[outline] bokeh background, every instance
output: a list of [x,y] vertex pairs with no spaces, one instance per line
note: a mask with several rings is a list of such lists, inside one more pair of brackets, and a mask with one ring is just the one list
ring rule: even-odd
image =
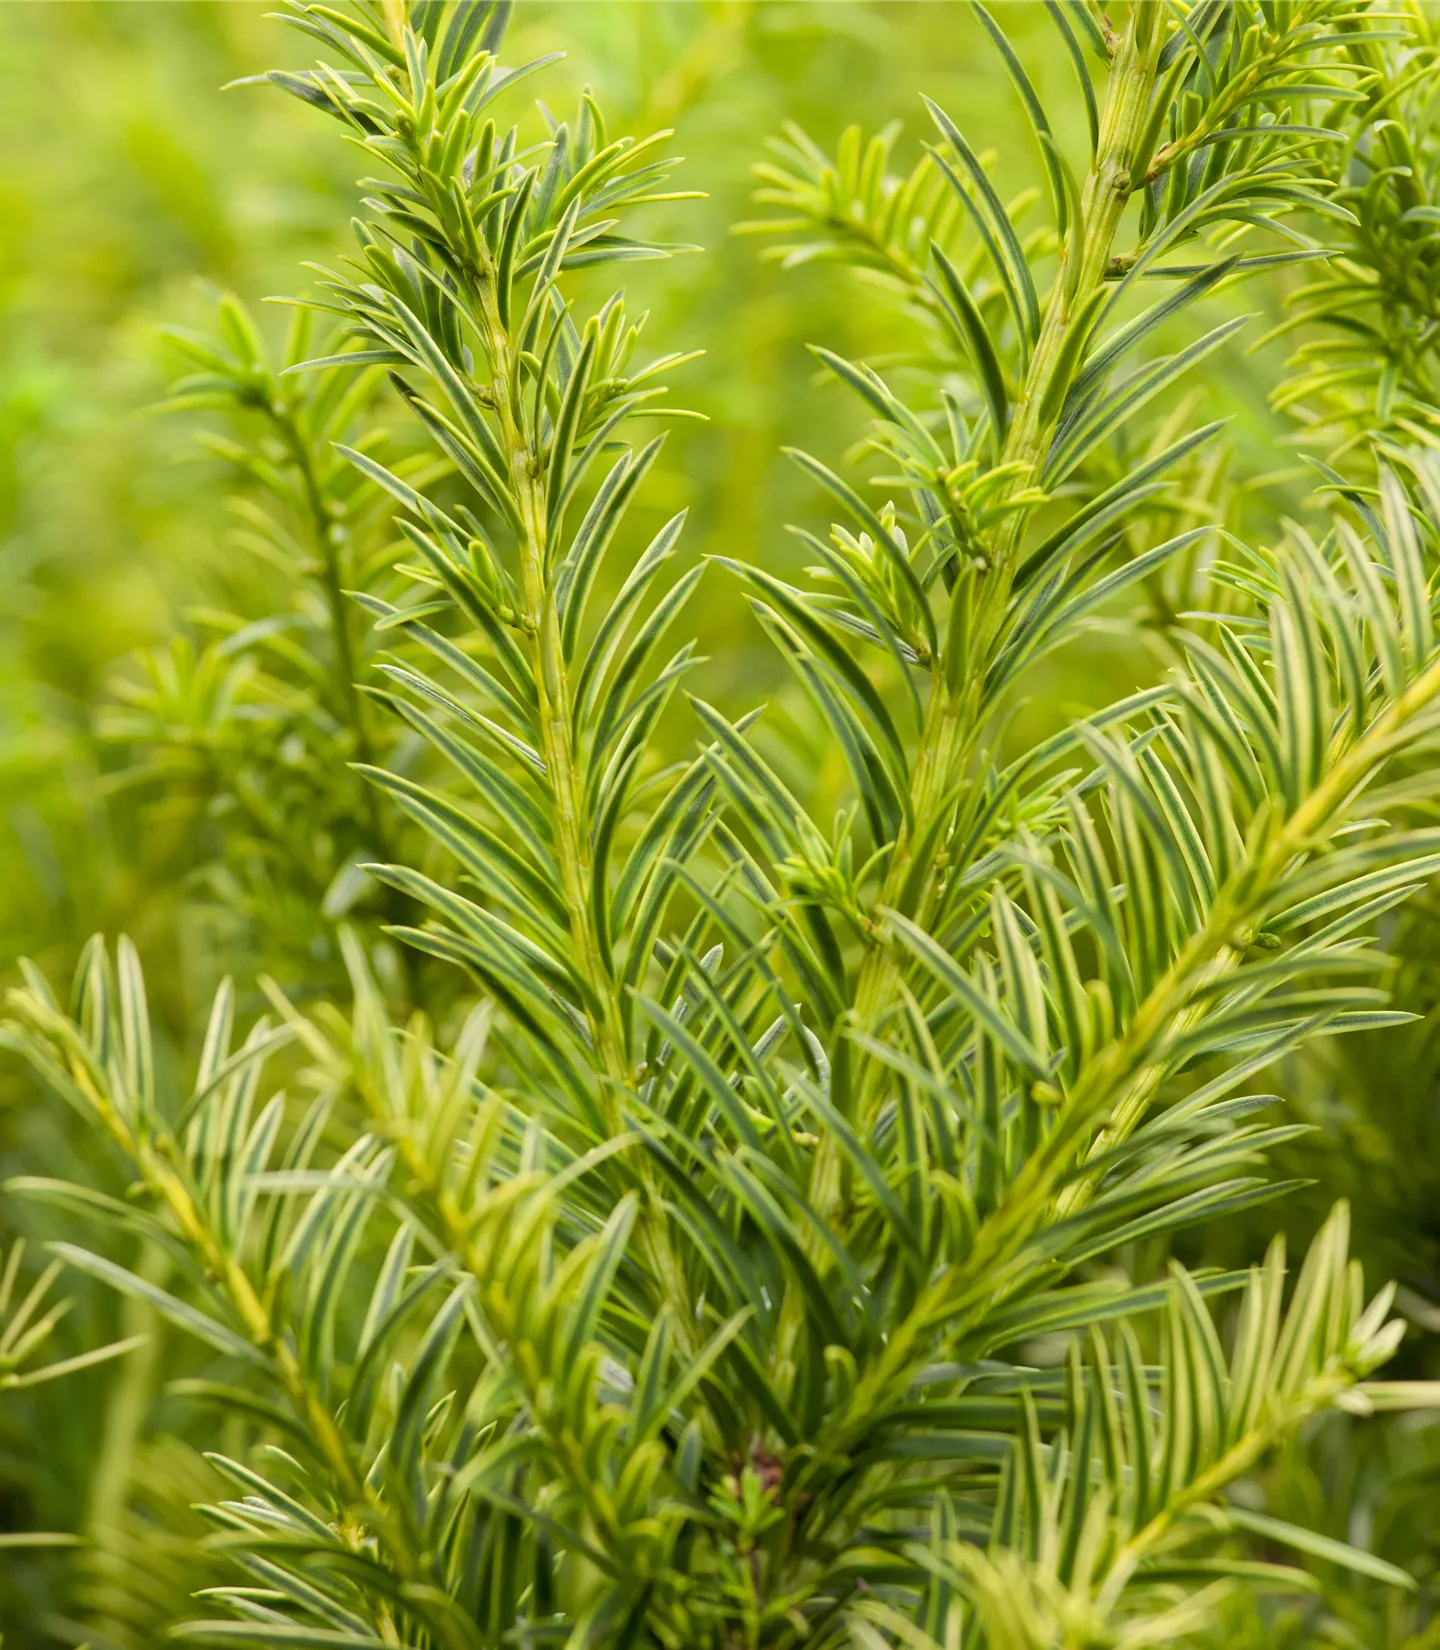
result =
[[[228,83],[308,59],[303,44],[248,1],[13,3],[0,6],[0,974],[25,954],[62,979],[91,932],[129,932],[145,956],[156,1019],[176,1049],[194,1040],[198,1008],[235,957],[193,890],[199,854],[191,833],[168,827],[154,795],[115,783],[120,759],[101,735],[114,684],[138,648],[165,644],[238,582],[224,515],[225,467],[197,442],[203,421],[154,411],[179,366],[160,335],[166,324],[208,326],[218,291],[236,292],[279,338],[286,318],[261,300],[306,287],[305,262],[341,256],[355,199],[353,155],[322,117],[268,88]],[[846,124],[902,122],[901,159],[918,154],[924,91],[954,113],[1013,191],[1035,170],[1007,81],[961,4],[808,0],[531,0],[518,6],[507,58],[566,50],[544,93],[562,107],[590,85],[618,131],[675,127],[685,183],[706,198],[664,210],[653,227],[702,249],[662,265],[637,265],[628,293],[654,350],[703,349],[674,387],[708,422],[677,428],[648,487],[656,517],[690,506],[689,554],[733,554],[791,568],[787,521],[824,529],[821,503],[780,453],[792,441],[835,463],[863,433],[861,413],[804,350],[809,341],[902,369],[911,334],[891,305],[823,262],[785,270],[732,227],[752,215],[750,167],[787,120],[830,147]],[[1291,1075],[1299,1108],[1321,1128],[1287,1165],[1316,1183],[1262,1220],[1305,1230],[1337,1194],[1353,1195],[1372,1273],[1402,1273],[1419,1321],[1440,1326],[1431,924],[1419,923],[1403,942],[1415,953],[1400,983],[1421,1018],[1412,1038],[1380,1057],[1359,1043]],[[83,1530],[143,1501],[147,1481],[191,1470],[166,1454],[153,1368],[142,1359],[0,1401],[0,1530]],[[8,1650],[53,1643],[150,1643],[125,1568],[164,1569],[163,1541],[155,1532],[88,1558],[40,1550],[0,1552],[0,1624]],[[1304,504],[1304,473],[1266,396],[1284,366],[1280,347],[1247,353],[1243,340],[1208,362],[1194,419],[1229,413],[1236,481],[1223,506],[1256,530]],[[805,723],[737,592],[713,574],[693,612],[705,655],[704,694],[733,713],[772,696],[781,715]],[[1434,1448],[1420,1436],[1400,1461],[1341,1450],[1292,1463],[1301,1519],[1323,1525],[1337,1474],[1401,1474],[1409,1522],[1397,1523],[1398,1561],[1433,1568]],[[89,1143],[6,1062],[0,1072],[0,1177],[64,1170]],[[1158,668],[1158,656],[1100,635],[1065,657],[1043,689],[1052,702],[1097,702]],[[1071,80],[1040,5],[1008,4],[1003,19],[1067,138],[1083,138]],[[1281,313],[1285,275],[1210,300],[1212,309],[1254,311],[1253,338]],[[121,1308],[76,1284],[75,1345],[124,1328]],[[48,1230],[20,1200],[0,1196],[0,1234]],[[1215,1239],[1228,1258],[1253,1254],[1264,1233],[1238,1228]],[[1422,1370],[1430,1352],[1422,1329],[1405,1358]],[[246,597],[262,613],[263,585]]]

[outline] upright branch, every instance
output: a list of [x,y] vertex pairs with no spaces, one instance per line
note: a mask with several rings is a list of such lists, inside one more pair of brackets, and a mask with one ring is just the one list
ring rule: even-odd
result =
[[[402,568],[421,600],[362,601],[378,626],[403,645],[382,664],[383,699],[460,779],[464,798],[372,764],[362,769],[434,838],[479,894],[474,899],[409,865],[377,864],[376,874],[436,913],[429,926],[396,929],[409,943],[467,966],[507,1009],[507,1046],[587,1144],[624,1136],[638,1113],[650,1028],[637,1020],[637,991],[653,972],[678,966],[666,913],[711,825],[714,782],[702,760],[666,768],[653,744],[658,721],[693,662],[690,642],[659,664],[656,653],[700,576],[694,567],[664,587],[684,516],[669,520],[616,580],[607,557],[660,443],[627,449],[620,438],[639,417],[674,416],[658,378],[680,355],[632,365],[644,318],[630,322],[618,291],[586,318],[569,299],[570,271],[670,253],[620,230],[620,213],[668,199],[664,137],[608,139],[600,110],[587,93],[571,124],[551,120],[537,143],[491,119],[494,102],[544,61],[506,71],[496,56],[505,10],[388,12],[384,36],[320,8],[300,8],[298,21],[350,64],[346,79],[327,69],[273,79],[343,120],[389,175],[370,184],[356,276],[326,272],[319,306],[339,312],[356,348],[307,366],[389,367],[394,387],[452,473],[447,484],[423,492],[358,449],[345,449],[353,465],[398,501],[400,526],[420,560]],[[646,1192],[641,1230],[687,1345],[695,1332],[654,1168],[628,1159],[613,1166],[621,1187],[639,1175]]]
[[[143,655],[146,680],[139,684],[127,673],[101,723],[104,736],[127,749],[126,783],[164,786],[172,803],[188,790],[225,875],[206,878],[210,889],[243,908],[254,925],[313,907],[313,918],[290,944],[312,967],[326,924],[370,902],[357,863],[399,854],[402,828],[373,787],[343,770],[348,763],[373,764],[390,744],[362,687],[369,661],[351,586],[375,592],[395,585],[388,555],[376,555],[392,534],[393,499],[336,453],[336,441],[363,439],[374,453],[386,449],[370,424],[384,387],[380,369],[346,364],[296,378],[286,370],[310,354],[314,340],[311,313],[299,309],[278,361],[243,304],[228,294],[219,300],[215,335],[170,328],[166,336],[192,369],[173,385],[167,410],[221,415],[201,439],[228,466],[237,484],[226,501],[234,611],[218,603],[192,616],[209,638],[197,648],[178,637],[166,654]],[[415,483],[437,472],[427,454],[390,451],[393,468]],[[393,922],[405,912],[404,900],[387,888],[374,903]]]
[[[1071,53],[1091,117],[1091,152],[1083,183],[1073,180],[1052,125],[1017,55],[988,11],[975,8],[1027,110],[1049,187],[1055,233],[1027,257],[1016,224],[964,133],[938,105],[929,106],[940,140],[909,180],[875,183],[890,144],[867,152],[846,221],[869,222],[861,263],[887,255],[887,274],[924,301],[942,357],[960,361],[976,383],[971,403],[942,387],[943,435],[902,404],[875,372],[818,352],[880,419],[878,441],[910,494],[910,515],[875,510],[814,459],[801,461],[857,520],[858,540],[838,528],[830,546],[808,536],[832,593],[788,592],[782,619],[814,646],[815,625],[857,631],[882,645],[910,683],[918,730],[909,750],[852,673],[832,684],[827,717],[845,719],[844,746],[862,754],[851,765],[875,835],[871,881],[843,876],[844,897],[821,901],[810,922],[853,926],[863,939],[858,967],[835,982],[824,1017],[834,1025],[831,1090],[842,1112],[868,1127],[886,1094],[883,1066],[859,1047],[889,1036],[903,1011],[907,958],[890,913],[934,935],[957,923],[1004,811],[1013,814],[1019,794],[1000,795],[984,764],[1022,672],[1092,608],[1198,540],[1187,534],[1102,577],[1106,556],[1164,489],[1164,474],[1215,433],[1216,424],[1184,435],[1117,484],[1087,479],[1104,444],[1131,416],[1234,334],[1235,320],[1117,380],[1117,369],[1156,331],[1227,280],[1319,251],[1223,251],[1201,265],[1171,266],[1164,257],[1180,244],[1267,228],[1300,209],[1342,218],[1313,162],[1325,131],[1293,122],[1286,99],[1350,94],[1333,42],[1355,8],[1322,3],[1274,12],[1263,7],[1209,8],[1182,27],[1154,5],[1133,5],[1119,34],[1101,34],[1085,7],[1050,8]],[[766,197],[801,213],[774,226],[790,234],[814,217],[828,255],[846,256],[834,201],[848,174],[823,169],[815,182],[768,167]],[[943,180],[977,237],[971,251],[933,204],[935,177]],[[912,213],[925,204],[934,235],[925,253],[900,226],[901,200]],[[1128,305],[1152,276],[1173,281],[1177,291],[1136,314]],[[826,1152],[816,1164],[822,1199],[835,1196],[837,1162]],[[1055,255],[1047,297],[1039,300],[1036,271],[1048,243]],[[1106,64],[1098,97],[1083,58],[1087,47]],[[1116,249],[1133,202],[1137,241]],[[1055,524],[1058,499],[1079,493],[1080,505]],[[787,149],[811,164],[799,138]]]
[[[1138,180],[1160,56],[1159,10],[1137,4],[1112,59],[1096,144],[1074,221],[1062,238],[1056,272],[1039,329],[1011,410],[995,468],[1003,478],[990,507],[1000,516],[993,538],[970,572],[956,571],[949,625],[931,670],[930,690],[913,769],[909,800],[876,902],[927,924],[936,878],[929,859],[942,845],[956,802],[955,787],[987,722],[986,679],[1000,641],[1028,509],[1008,508],[1020,494],[1037,503],[1041,466],[1098,316],[1116,235]],[[855,994],[855,1027],[872,1035],[894,1008],[899,966],[895,948],[879,943],[865,956]]]

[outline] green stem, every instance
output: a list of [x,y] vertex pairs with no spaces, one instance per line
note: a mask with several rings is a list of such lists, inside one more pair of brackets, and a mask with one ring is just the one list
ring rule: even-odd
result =
[[[329,1469],[332,1491],[347,1514],[341,1537],[357,1551],[375,1536],[403,1582],[416,1582],[426,1574],[426,1562],[408,1540],[375,1486],[368,1482],[353,1459],[350,1446],[321,1394],[312,1386],[296,1353],[242,1264],[224,1248],[175,1162],[180,1155],[178,1146],[166,1136],[155,1140],[137,1137],[81,1061],[71,1059],[71,1078],[86,1096],[102,1126],[133,1164],[142,1182],[164,1205],[215,1287],[224,1294],[256,1347],[268,1358],[277,1381],[308,1438]],[[380,1629],[384,1643],[401,1644],[388,1605],[381,1605]]]
[[[1068,358],[1071,372],[1080,370],[1079,353],[1064,347],[1072,326],[1083,322],[1092,296],[1103,283],[1112,247],[1134,183],[1134,171],[1159,64],[1153,17],[1137,5],[1112,66],[1096,151],[1081,195],[1077,225],[1062,251],[1036,343],[997,462],[1017,469],[998,496],[1001,504],[1032,483],[1059,418],[1065,395],[1055,378]],[[924,925],[933,907],[958,781],[973,753],[984,719],[983,679],[1003,637],[1005,611],[1014,579],[1025,513],[1014,510],[1002,517],[987,568],[980,572],[965,670],[952,673],[945,653],[936,662],[911,785],[909,815],[898,832],[876,905],[898,909]],[[862,962],[854,999],[853,1024],[872,1036],[880,1036],[899,996],[902,962],[878,923],[877,939]],[[853,1112],[864,1121],[880,1075],[874,1061],[860,1062]],[[817,1158],[814,1188],[832,1207],[839,1167],[823,1149]],[[962,639],[948,636],[945,651]]]
[[[335,662],[336,692],[353,737],[355,759],[369,766],[374,764],[374,752],[363,699],[358,686],[357,656],[352,633],[350,605],[346,597],[334,516],[319,480],[312,451],[292,412],[273,412],[272,417],[300,479],[327,604]],[[378,855],[391,858],[375,791],[367,784],[363,785],[364,805]]]
[[[600,1081],[599,1106],[612,1137],[627,1128],[624,1101],[634,1082],[618,982],[607,960],[595,922],[592,898],[595,872],[580,750],[575,737],[572,689],[563,648],[560,616],[551,579],[548,515],[542,463],[526,436],[512,341],[500,313],[493,269],[482,245],[480,267],[470,270],[470,295],[490,365],[490,391],[520,519],[519,543],[526,631],[533,637],[541,751],[555,798],[556,846],[574,950],[572,964],[584,987],[586,1012]],[[658,1174],[647,1160],[638,1171],[644,1194],[639,1238],[655,1271],[662,1299],[669,1304],[682,1357],[697,1350],[692,1297],[672,1241]]]
[[[1237,123],[1247,103],[1266,83],[1293,48],[1287,46],[1287,32],[1283,24],[1280,32],[1265,36],[1269,49],[1256,51],[1247,67],[1229,79],[1206,111],[1205,119],[1173,143],[1161,144],[1150,159],[1142,181],[1148,184],[1175,167],[1183,164],[1218,132]],[[1344,34],[1347,24],[1339,22],[1337,32]]]
[[[938,1322],[951,1320],[979,1301],[995,1305],[1006,1299],[1013,1265],[1031,1234],[1057,1218],[1054,1194],[1092,1128],[1104,1121],[1085,1157],[1091,1162],[1124,1140],[1139,1125],[1168,1070],[1164,1049],[1197,1018],[1196,997],[1203,987],[1235,970],[1245,956],[1251,934],[1268,901],[1300,862],[1328,840],[1350,804],[1394,751],[1408,725],[1440,698],[1440,658],[1436,658],[1338,759],[1323,780],[1287,820],[1262,840],[1217,896],[1208,917],[1132,1017],[1124,1033],[1091,1059],[1070,1091],[1058,1122],[1020,1169],[993,1216],[981,1227],[968,1258],[933,1286],[925,1303],[888,1343],[877,1369],[857,1387],[851,1410],[858,1415],[906,1371],[926,1335]],[[1060,1214],[1083,1205],[1093,1189],[1093,1176],[1086,1176],[1065,1195]]]
[[1337,1396],[1355,1383],[1347,1369],[1327,1369],[1309,1381],[1296,1398],[1269,1421],[1237,1442],[1191,1483],[1175,1491],[1163,1509],[1121,1546],[1112,1562],[1100,1593],[1102,1613],[1113,1607],[1143,1559],[1164,1549],[1168,1539],[1186,1514],[1214,1499],[1222,1489],[1252,1469],[1279,1441],[1310,1417],[1332,1406]]
[[[1138,5],[1112,65],[1096,150],[1080,199],[1078,231],[1064,244],[1035,349],[1015,406],[1001,454],[1000,464],[1021,463],[1030,472],[1013,477],[1001,494],[1002,501],[1031,481],[1059,421],[1063,398],[1055,381],[1071,327],[1083,316],[1094,293],[1104,285],[1113,244],[1136,183],[1139,150],[1155,84],[1159,57],[1154,19],[1148,6]],[[1018,511],[1004,518],[994,550],[993,604],[1002,607],[1013,579],[1015,556],[1025,517]],[[1083,365],[1078,352],[1071,351],[1072,374]]]
[[[1257,862],[1242,869],[1217,899],[1206,922],[1148,999],[1123,1040],[1113,1046],[1118,1070],[1132,1075],[1101,1089],[1104,1096],[1118,1095],[1108,1121],[1086,1156],[1096,1160],[1126,1139],[1143,1118],[1163,1075],[1163,1068],[1145,1066],[1142,1055],[1162,1032],[1169,1039],[1188,1028],[1198,985],[1235,967],[1244,957],[1246,936],[1264,902],[1298,862],[1325,837],[1333,821],[1386,760],[1409,723],[1426,710],[1440,693],[1440,658],[1422,671],[1335,765],[1264,847]],[[1080,1206],[1093,1186],[1088,1177],[1071,1188],[1064,1207]]]
[[612,1134],[622,1127],[620,1092],[632,1082],[617,983],[606,961],[593,916],[592,896],[594,867],[579,759],[573,732],[571,689],[563,652],[560,618],[550,577],[547,509],[541,461],[525,437],[509,334],[500,317],[493,279],[479,285],[480,310],[491,367],[491,391],[521,522],[520,551],[526,630],[533,636],[541,748],[556,802],[556,846],[575,953],[573,963],[586,988],[586,1010],[599,1069],[608,1081],[599,1101]]

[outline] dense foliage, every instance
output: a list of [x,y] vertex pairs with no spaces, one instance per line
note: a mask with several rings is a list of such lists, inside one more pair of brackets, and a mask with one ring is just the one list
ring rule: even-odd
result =
[[[69,1486],[62,1519],[13,1519],[10,1641],[345,1646],[984,1647],[1434,1643],[1435,1534],[1434,991],[1427,885],[1440,867],[1433,757],[1440,731],[1440,469],[1432,16],[1345,0],[934,7],[890,30],[951,28],[1007,99],[979,112],[907,72],[908,138],[862,104],[868,11],[706,10],[630,135],[547,45],[572,27],[599,76],[630,12],[448,0],[360,0],[286,11],[303,66],[243,77],[235,96],[291,96],[299,141],[358,163],[350,239],[317,238],[286,329],[225,293],[208,327],[171,325],[166,429],[196,428],[227,477],[229,530],[205,589],[64,717],[17,694],[14,772],[42,776],[11,822],[32,863],[69,841],[145,941],[80,937],[67,900],[12,903],[17,972],[3,1024],[12,1141],[4,1220],[24,1233],[0,1271],[0,1404],[13,1407],[15,1480]],[[815,123],[751,141],[756,209],[724,255],[690,246],[704,165],[678,171],[660,115],[758,93],[746,57],[767,34],[857,47]],[[827,298],[802,316],[784,544],[739,441],[716,468],[746,343],[690,303],[709,259]],[[77,1391],[99,1396],[93,1461],[44,1436]]]

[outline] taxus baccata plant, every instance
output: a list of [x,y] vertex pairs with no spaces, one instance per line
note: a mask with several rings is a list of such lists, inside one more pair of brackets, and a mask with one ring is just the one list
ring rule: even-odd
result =
[[1357,32],[1343,45],[1346,56],[1364,71],[1362,97],[1334,123],[1339,142],[1331,146],[1327,169],[1335,183],[1334,197],[1353,214],[1316,278],[1290,295],[1291,312],[1279,331],[1301,336],[1287,380],[1275,390],[1274,403],[1295,415],[1322,456],[1360,458],[1377,438],[1408,445],[1435,445],[1436,347],[1440,334],[1435,275],[1440,236],[1440,155],[1437,151],[1433,89],[1437,44],[1434,13],[1422,5],[1404,7],[1387,25]]
[[[1154,1266],[1156,1249],[1285,1192],[1265,1163],[1298,1129],[1256,1084],[1275,1062],[1328,1036],[1389,1031],[1387,918],[1440,864],[1426,767],[1440,720],[1435,584],[1440,463],[1421,443],[1369,455],[1359,482],[1334,469],[1319,530],[1281,521],[1255,546],[1201,523],[1167,534],[1175,481],[1220,427],[1164,428],[1155,404],[1240,331],[1195,322],[1208,294],[1325,258],[1356,225],[1333,164],[1393,35],[1366,7],[1331,2],[1049,9],[1088,114],[1088,152],[1062,142],[1002,23],[975,8],[1035,140],[1049,204],[1011,204],[958,121],[935,104],[919,165],[897,174],[892,134],[845,133],[834,156],[793,131],[760,181],[787,259],[846,263],[917,322],[904,384],[819,346],[821,364],[872,418],[873,478],[795,453],[843,520],[800,536],[813,569],[796,585],[755,553],[727,555],[707,577],[750,603],[846,764],[849,790],[832,822],[816,816],[819,785],[752,707],[709,704],[683,623],[704,564],[686,563],[679,516],[645,544],[627,524],[683,354],[644,355],[640,322],[587,271],[667,255],[632,214],[676,199],[662,135],[615,138],[588,94],[570,119],[508,125],[514,85],[545,64],[501,67],[504,7],[387,4],[291,12],[321,63],[270,78],[344,127],[368,168],[353,258],[316,276],[334,340],[256,391],[279,441],[294,380],[323,384],[274,497],[313,477],[315,532],[359,489],[404,543],[391,564],[319,559],[300,703],[350,721],[310,759],[351,758],[377,798],[370,874],[407,904],[388,936],[449,966],[437,999],[395,1009],[357,928],[342,932],[350,1000],[302,1001],[268,978],[269,1013],[242,1025],[229,983],[217,994],[193,1073],[156,1059],[135,949],[92,944],[66,1006],[33,968],[11,999],[5,1038],[120,1154],[131,1196],[33,1178],[20,1187],[129,1240],[55,1244],[56,1256],[189,1333],[197,1362],[169,1393],[192,1411],[217,1483],[191,1604],[156,1624],[198,1643],[340,1646],[937,1646],[992,1650],[1211,1642],[1234,1599],[1304,1598],[1332,1566],[1402,1589],[1405,1571],[1265,1506],[1263,1468],[1325,1412],[1426,1409],[1433,1384],[1376,1378],[1405,1333],[1388,1286],[1368,1293],[1339,1205],[1291,1277],[1280,1241],[1242,1270]],[[1181,560],[1205,607],[1167,617],[1161,672],[1137,657],[1135,692],[1034,730],[1015,711],[1046,660],[1099,615],[1119,633],[1142,582]],[[367,422],[381,371],[407,430],[397,463]],[[692,714],[694,753],[669,763],[661,729]],[[207,396],[248,380],[216,356]]]
[[[317,976],[316,952],[335,954],[326,931],[337,919],[384,911],[387,901],[357,866],[389,848],[397,825],[352,767],[396,743],[363,694],[370,631],[359,620],[352,593],[382,590],[396,581],[390,496],[336,452],[339,442],[378,443],[380,369],[318,371],[296,378],[284,369],[312,355],[315,314],[298,308],[281,363],[272,363],[254,320],[236,298],[221,299],[215,337],[171,329],[168,340],[192,370],[177,381],[165,411],[221,413],[229,427],[207,433],[206,445],[234,473],[229,548],[260,586],[261,611],[245,613],[241,578],[234,581],[232,605],[193,612],[193,630],[141,655],[118,682],[98,731],[122,757],[111,786],[139,794],[150,826],[175,833],[192,844],[194,893],[240,935],[241,950],[304,981]],[[391,457],[396,472],[421,486],[444,469],[423,451]]]

